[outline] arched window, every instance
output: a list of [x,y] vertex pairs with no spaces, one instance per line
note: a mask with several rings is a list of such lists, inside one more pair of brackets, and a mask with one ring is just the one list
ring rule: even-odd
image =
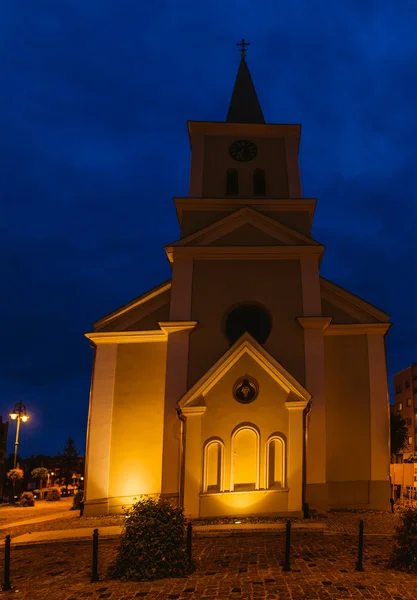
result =
[[238,171],[235,169],[228,169],[226,177],[226,195],[238,195],[239,191],[238,180]]
[[261,344],[265,343],[270,333],[272,325],[270,317],[266,310],[257,305],[247,304],[236,306],[228,315],[225,322],[225,333],[232,345],[243,333],[247,332]]
[[231,483],[230,487],[231,491],[240,491],[255,490],[259,489],[259,433],[252,425],[244,425],[235,432],[232,437],[232,454],[231,477]]
[[214,493],[223,491],[223,456],[224,444],[219,440],[215,439],[206,443],[204,451],[204,464],[203,493]]
[[265,171],[261,169],[256,169],[253,174],[253,194],[256,196],[266,196],[266,188]]
[[280,489],[285,488],[285,444],[283,438],[277,435],[273,435],[268,441],[266,447],[266,489]]

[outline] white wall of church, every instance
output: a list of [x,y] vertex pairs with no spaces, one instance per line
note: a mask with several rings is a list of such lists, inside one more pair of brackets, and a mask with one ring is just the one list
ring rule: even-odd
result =
[[111,512],[121,511],[121,506],[131,503],[133,499],[141,494],[155,494],[161,492],[163,418],[165,384],[166,342],[155,342],[154,343],[120,344],[118,350],[114,388],[114,397],[111,439],[109,490],[109,505]]

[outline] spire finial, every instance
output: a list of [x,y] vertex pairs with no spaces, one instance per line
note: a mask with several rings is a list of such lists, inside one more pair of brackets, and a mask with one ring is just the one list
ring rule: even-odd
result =
[[245,46],[249,46],[250,44],[248,41],[247,43],[243,37],[241,41],[242,42],[236,43],[236,46],[241,46],[241,50],[240,54],[242,58],[245,58],[246,54],[246,50]]

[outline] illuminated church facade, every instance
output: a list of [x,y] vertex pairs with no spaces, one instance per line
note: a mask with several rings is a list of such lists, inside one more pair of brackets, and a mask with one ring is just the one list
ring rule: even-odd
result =
[[174,199],[180,227],[180,238],[164,248],[172,269],[172,278],[94,323],[94,330],[86,335],[95,351],[88,422],[85,515],[116,514],[142,495],[163,495],[182,505],[190,518],[254,515],[302,515],[303,507],[385,509],[389,507],[389,411],[385,349],[389,316],[371,304],[319,275],[324,246],[310,236],[316,200],[302,197],[298,158],[300,125],[266,124],[243,52],[226,122],[188,122],[191,153],[189,196]]

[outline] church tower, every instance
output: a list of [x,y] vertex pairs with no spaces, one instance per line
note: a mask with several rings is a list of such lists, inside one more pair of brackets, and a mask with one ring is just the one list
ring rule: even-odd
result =
[[86,334],[95,348],[95,364],[91,391],[87,447],[87,491],[86,514],[115,513],[140,494],[162,494],[182,504],[190,518],[232,515],[301,515],[306,506],[387,508],[389,499],[388,403],[384,339],[389,327],[387,314],[323,278],[318,274],[325,247],[310,236],[316,200],[302,197],[298,159],[301,125],[267,124],[248,68],[243,42],[241,59],[225,122],[189,121],[188,126],[191,149],[189,196],[174,199],[180,227],[180,239],[165,247],[173,278],[95,323],[93,333]]

